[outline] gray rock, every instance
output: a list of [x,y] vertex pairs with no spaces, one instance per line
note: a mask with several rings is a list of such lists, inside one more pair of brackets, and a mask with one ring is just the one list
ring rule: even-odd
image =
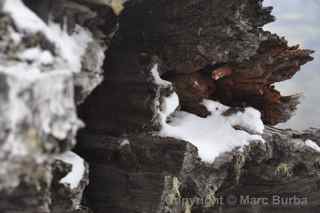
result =
[[[53,164],[53,169],[52,174],[54,175],[52,183],[52,192],[51,196],[52,200],[52,203],[50,207],[52,213],[65,213],[83,212],[83,213],[87,212],[86,207],[82,205],[82,201],[83,193],[85,188],[88,184],[89,178],[89,168],[87,163],[79,159],[72,153],[67,153],[69,162],[64,160],[65,156],[59,157]],[[64,183],[69,180],[65,180],[63,179],[73,174],[73,178],[79,179],[73,181],[80,181],[73,186],[74,183]],[[85,167],[83,171],[75,171],[80,168],[81,166]],[[75,165],[75,161],[76,163],[84,165]],[[70,164],[70,160],[74,162]]]
[[[252,61],[260,59],[258,52],[261,45],[265,45],[266,55],[261,56],[263,63],[271,50],[267,44],[283,45],[291,51],[297,50],[286,46],[286,42],[276,36],[262,30],[262,26],[274,19],[270,14],[272,8],[263,8],[261,0],[229,1],[194,1],[134,0],[128,1],[112,0],[104,1],[56,0],[53,5],[48,1],[29,0],[28,6],[46,22],[54,21],[66,29],[63,36],[87,35],[86,46],[76,66],[70,66],[70,62],[64,53],[69,50],[68,42],[62,47],[44,31],[33,32],[20,26],[10,13],[1,13],[0,20],[0,213],[91,213],[90,207],[95,213],[135,213],[276,212],[295,212],[287,206],[281,204],[276,210],[270,205],[236,205],[240,195],[265,197],[272,195],[307,197],[308,203],[301,208],[303,212],[312,212],[319,207],[319,161],[320,130],[312,129],[302,132],[266,127],[264,135],[265,143],[256,141],[245,147],[221,154],[213,163],[202,162],[198,155],[197,147],[186,141],[156,136],[155,132],[161,128],[161,117],[159,113],[164,99],[176,90],[173,84],[159,84],[150,70],[158,65],[160,76],[187,74],[201,70],[207,66],[228,63],[235,64],[247,76],[262,70],[249,68]],[[89,163],[79,160],[77,165],[60,159],[74,147],[76,152]],[[24,53],[32,48],[41,50],[37,58]],[[287,74],[281,65],[274,81],[282,80],[281,74]],[[77,116],[77,111],[87,127],[77,134],[82,123]],[[70,175],[76,175],[76,184],[64,180]],[[310,51],[304,50],[305,62],[310,60]],[[292,108],[297,104],[289,101],[283,108]],[[230,196],[237,201],[230,203]],[[67,72],[59,72],[62,68]]]
[[[75,189],[65,186],[58,188],[53,187],[57,184],[57,169],[54,163],[57,156],[73,148],[77,131],[83,124],[77,117],[74,90],[74,76],[81,71],[77,61],[81,64],[81,58],[72,58],[67,54],[68,50],[61,49],[61,44],[56,39],[55,31],[47,26],[35,16],[26,16],[25,22],[15,19],[15,11],[4,5],[0,20],[1,41],[0,46],[0,127],[0,158],[1,162],[0,171],[0,211],[5,213],[20,212],[40,213],[51,212],[66,212],[56,208],[55,204],[64,199],[64,207],[68,207],[68,212],[73,212],[78,209],[82,199],[82,194],[87,182],[88,169],[86,166],[86,172],[80,185]],[[104,55],[102,45],[95,48],[102,48],[96,53],[101,57],[97,61],[95,73],[101,68]],[[19,15],[27,14],[21,2],[15,1],[17,7],[21,6]],[[59,190],[64,190],[65,194],[60,197]],[[98,58],[95,54],[90,54],[91,59]],[[93,68],[87,64],[86,69]],[[33,22],[29,24],[31,18]],[[67,36],[66,32],[63,36]]]

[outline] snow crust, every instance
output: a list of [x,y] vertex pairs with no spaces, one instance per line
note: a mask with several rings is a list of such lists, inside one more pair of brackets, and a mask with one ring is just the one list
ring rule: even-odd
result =
[[69,151],[55,158],[57,158],[57,159],[65,162],[72,165],[72,170],[64,177],[60,180],[60,183],[68,185],[72,189],[77,188],[75,187],[79,186],[80,182],[83,177],[85,173],[85,169],[84,160],[79,156],[73,152]]
[[318,152],[320,152],[320,148],[318,144],[313,141],[309,139],[305,141],[305,144],[309,147],[313,149]]
[[[191,113],[183,111],[175,112],[179,105],[179,97],[174,91],[169,97],[162,97],[158,107],[158,112],[160,119],[161,129],[157,134],[163,137],[172,137],[190,142],[198,148],[199,155],[205,162],[212,162],[221,154],[225,152],[231,151],[236,148],[240,148],[248,144],[253,141],[258,141],[265,142],[259,134],[263,134],[264,127],[260,112],[251,107],[245,108],[243,112],[237,112],[229,116],[222,115],[229,107],[217,102],[210,100],[204,100],[202,104],[206,107],[211,114],[207,117],[203,118]],[[164,87],[172,86],[170,82],[161,79],[158,72],[158,67],[154,66],[151,71],[156,83],[157,84]],[[245,130],[236,130],[233,126],[238,126]],[[254,133],[254,134],[247,133],[249,132]]]

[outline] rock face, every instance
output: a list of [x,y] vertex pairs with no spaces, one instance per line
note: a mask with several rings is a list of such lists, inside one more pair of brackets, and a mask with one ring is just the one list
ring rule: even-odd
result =
[[52,173],[53,175],[52,188],[52,192],[51,196],[52,200],[51,207],[51,212],[55,213],[68,212],[88,212],[87,207],[83,206],[82,203],[83,192],[88,184],[89,177],[88,176],[89,168],[87,163],[73,152],[67,152],[62,155],[58,156],[55,160],[53,164],[53,169]]
[[226,104],[233,105],[238,105],[242,102],[255,107],[262,112],[263,120],[268,124],[274,125],[278,123],[287,121],[290,117],[291,113],[295,110],[298,103],[298,96],[296,95],[284,97],[279,92],[275,90],[273,84],[279,82],[290,79],[300,68],[300,66],[313,59],[310,55],[313,51],[299,49],[299,46],[288,47],[287,43],[283,38],[279,38],[275,35],[267,34],[269,38],[261,43],[256,55],[250,59],[238,64],[230,65],[230,69],[233,70],[232,75],[218,81],[217,82],[217,98]]
[[[255,209],[260,208],[260,212],[293,212],[304,212],[308,209],[315,211],[319,206],[318,193],[319,169],[318,171],[319,152],[305,142],[312,136],[319,145],[319,139],[313,132],[310,136],[307,132],[297,132],[290,130],[280,130],[268,127],[263,136],[267,143],[254,143],[244,148],[243,152],[235,151],[222,155],[212,164],[201,162],[197,153],[197,148],[187,142],[169,138],[164,138],[148,135],[129,135],[123,138],[94,134],[83,133],[79,135],[79,144],[76,150],[91,163],[90,177],[91,181],[86,192],[86,200],[94,212],[215,212],[236,212],[243,208],[243,212],[255,212]],[[275,195],[281,196],[281,199],[289,199],[296,196],[298,201],[285,201],[278,205],[273,205],[271,197]],[[241,196],[256,198],[269,198],[268,204],[240,200]],[[231,201],[231,197],[236,197],[236,202]],[[94,142],[94,146],[87,141]]]
[[[19,0],[1,1],[0,29],[1,33],[0,40],[0,132],[0,158],[1,162],[0,171],[0,212],[27,212],[34,213],[57,212],[74,212],[81,209],[82,194],[88,182],[88,165],[83,161],[83,172],[78,175],[79,182],[74,188],[71,184],[60,183],[60,179],[73,174],[75,166],[55,158],[72,149],[76,142],[75,137],[78,129],[83,127],[83,122],[77,117],[75,99],[82,99],[91,92],[101,76],[105,45],[100,45],[98,38],[92,37],[91,33],[78,25],[74,27],[73,33],[69,35],[56,24],[47,25],[30,10]],[[43,13],[44,4],[34,1],[30,4],[35,11],[40,8]],[[82,91],[74,95],[75,85]],[[100,77],[96,77],[99,72]]]
[[[263,25],[275,19],[270,14],[272,8],[263,8],[261,0],[203,0],[176,0],[172,1],[158,0],[55,0],[7,0],[0,3],[0,212],[9,213],[77,213],[148,213],[275,212],[316,212],[320,205],[319,191],[320,130],[312,129],[301,132],[277,129],[269,126],[287,120],[300,101],[297,95],[284,97],[272,87],[274,83],[290,79],[303,65],[312,59],[310,50],[301,49],[297,46],[289,47],[284,39],[263,30]],[[203,161],[195,145],[178,137],[159,137],[164,125],[173,121],[174,112],[183,110],[195,116],[205,118],[211,114],[202,101],[210,99],[232,106],[220,116],[239,115],[250,105],[259,110],[266,125],[265,130],[260,139],[222,153],[211,162]],[[243,135],[253,135],[252,131],[243,125],[231,125],[231,129]],[[273,195],[280,196],[282,202],[275,204]],[[208,127],[202,131],[219,131]],[[212,138],[213,143],[220,138]]]

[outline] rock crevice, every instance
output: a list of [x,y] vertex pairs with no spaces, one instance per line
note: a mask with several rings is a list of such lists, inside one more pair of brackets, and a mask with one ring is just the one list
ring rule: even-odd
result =
[[[320,135],[318,129],[310,129],[302,132],[278,129],[270,126],[288,120],[300,101],[298,95],[283,96],[273,87],[274,83],[290,79],[304,64],[312,60],[312,51],[288,45],[285,39],[262,29],[265,24],[274,21],[270,7],[262,7],[262,0],[174,0],[170,1],[162,0],[61,0],[53,1],[23,0],[0,1],[0,161],[0,212],[51,213],[156,213],[267,212],[311,212],[319,208],[319,185]],[[251,140],[242,147],[235,146],[227,152],[222,153],[211,162],[203,161],[199,155],[200,148],[177,137],[160,137],[164,124],[177,125],[174,121],[181,111],[205,119],[213,113],[204,103],[204,99],[218,101],[231,107],[218,115],[225,119],[244,113],[249,105],[259,110],[266,125],[264,132],[255,131],[239,122],[229,122],[230,129],[242,135],[256,135],[257,140]],[[241,195],[257,197],[280,196],[305,198],[309,201],[292,210],[289,206],[255,205],[248,203],[244,206],[237,203]],[[22,9],[18,15],[12,8]],[[209,127],[203,131],[218,131]],[[213,143],[220,138],[211,138]]]

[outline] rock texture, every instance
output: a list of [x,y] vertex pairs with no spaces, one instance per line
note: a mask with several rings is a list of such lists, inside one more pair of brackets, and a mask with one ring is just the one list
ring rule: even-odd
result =
[[[18,0],[1,1],[0,28],[0,89],[0,158],[1,162],[0,171],[0,212],[9,213],[27,212],[34,213],[57,212],[87,212],[87,210],[81,210],[81,202],[84,189],[88,183],[88,164],[84,165],[86,171],[78,178],[82,181],[74,188],[69,185],[62,184],[58,182],[72,170],[73,166],[56,158],[67,151],[72,149],[76,142],[75,137],[78,129],[83,127],[83,122],[77,117],[75,99],[81,100],[92,91],[101,80],[102,64],[104,60],[104,52],[106,45],[98,38],[92,37],[91,33],[78,25],[74,26],[72,34],[69,35],[56,24],[52,23],[47,25]],[[37,12],[44,12],[44,5],[38,1],[29,1],[31,8]],[[75,87],[81,91],[75,93]]]
[[[84,206],[82,202],[83,193],[88,184],[89,178],[88,176],[89,172],[89,167],[87,163],[81,160],[78,162],[78,156],[71,152],[69,152],[57,157],[52,165],[52,169],[53,179],[51,187],[52,187],[52,195],[51,193],[52,202],[50,208],[51,212],[55,213],[70,212],[75,213],[73,212],[85,213],[89,212],[88,207]],[[83,171],[75,171],[79,168],[83,167]],[[74,182],[69,182],[73,179]],[[81,165],[76,165],[76,163],[79,164]]]
[[[213,164],[201,162],[197,153],[197,148],[188,142],[142,134],[128,135],[122,138],[103,135],[83,133],[79,135],[80,140],[76,150],[91,163],[90,183],[86,192],[86,200],[94,212],[219,212],[232,212],[236,211],[253,212],[260,208],[259,212],[273,212],[277,211],[286,212],[296,212],[315,211],[319,206],[319,191],[318,187],[319,177],[318,163],[319,159],[319,153],[304,142],[312,136],[315,142],[319,144],[319,139],[314,133],[300,132],[289,130],[283,130],[267,127],[263,136],[267,143],[254,143],[244,148],[243,152],[235,151],[221,155]],[[273,206],[271,201],[266,205],[240,203],[240,196],[251,196],[255,198],[270,198],[274,195],[279,195],[285,199],[295,196],[307,199],[307,203],[302,203]],[[231,196],[236,197],[236,201],[229,200]]]
[[[204,163],[199,158],[196,147],[189,143],[171,138],[161,138],[154,136],[152,132],[160,129],[154,105],[159,99],[161,110],[161,100],[172,92],[172,88],[159,86],[150,71],[158,63],[160,77],[173,82],[174,90],[179,96],[182,109],[205,117],[209,113],[200,103],[204,98],[218,100],[236,107],[253,106],[261,110],[265,122],[272,124],[288,119],[298,103],[298,96],[283,97],[272,87],[273,83],[289,79],[298,71],[301,65],[311,60],[312,51],[289,47],[284,39],[261,29],[263,25],[274,19],[270,14],[271,8],[263,8],[260,1],[200,1],[128,1],[119,21],[120,27],[111,44],[105,66],[104,80],[79,109],[80,116],[88,126],[79,134],[76,151],[91,164],[90,183],[85,194],[85,200],[94,212],[213,212],[222,209],[229,211],[227,207],[217,205],[216,201],[218,197],[232,194],[231,188],[240,193],[243,181],[247,174],[246,168],[257,162],[266,162],[259,164],[260,171],[252,170],[251,184],[259,184],[254,175],[261,177],[261,170],[266,170],[272,175],[289,160],[293,165],[296,159],[277,159],[279,153],[269,157],[267,149],[282,149],[277,145],[284,143],[290,147],[293,143],[287,133],[278,133],[284,137],[278,139],[275,133],[265,132],[266,144],[254,143],[246,148],[244,152],[234,151],[221,156],[213,163]],[[281,178],[271,177],[276,179],[275,185],[283,183]],[[268,164],[274,158],[277,163],[269,168]],[[288,149],[298,155],[300,159],[304,154]],[[253,192],[258,192],[260,188],[251,188]],[[276,189],[272,188],[270,192],[277,193]],[[313,163],[319,154],[315,153]],[[316,177],[313,183],[318,182]]]
[[[320,132],[317,128],[299,132],[292,130],[282,130],[267,126],[262,136],[265,142],[255,141],[244,147],[239,147],[222,154],[212,162],[202,161],[195,146],[189,142],[178,139],[157,136],[164,122],[170,122],[171,111],[167,109],[166,99],[177,92],[181,103],[179,109],[205,117],[210,113],[201,103],[205,99],[217,100],[232,107],[224,113],[224,117],[242,110],[247,106],[252,106],[261,111],[264,122],[271,125],[287,120],[299,102],[298,95],[284,97],[272,87],[274,83],[290,79],[303,65],[312,59],[310,50],[301,49],[297,46],[289,47],[285,39],[262,29],[263,25],[274,20],[270,8],[262,7],[262,0],[174,0],[170,1],[160,0],[7,0],[0,3],[0,212],[9,213],[90,213],[155,213],[268,212],[316,212],[320,204],[319,188]],[[241,196],[251,196],[255,198],[267,198],[276,194],[284,198],[295,196],[308,201],[297,205],[281,203],[277,206],[256,201],[241,203]],[[233,126],[236,130],[250,133],[249,129],[239,126]]]

